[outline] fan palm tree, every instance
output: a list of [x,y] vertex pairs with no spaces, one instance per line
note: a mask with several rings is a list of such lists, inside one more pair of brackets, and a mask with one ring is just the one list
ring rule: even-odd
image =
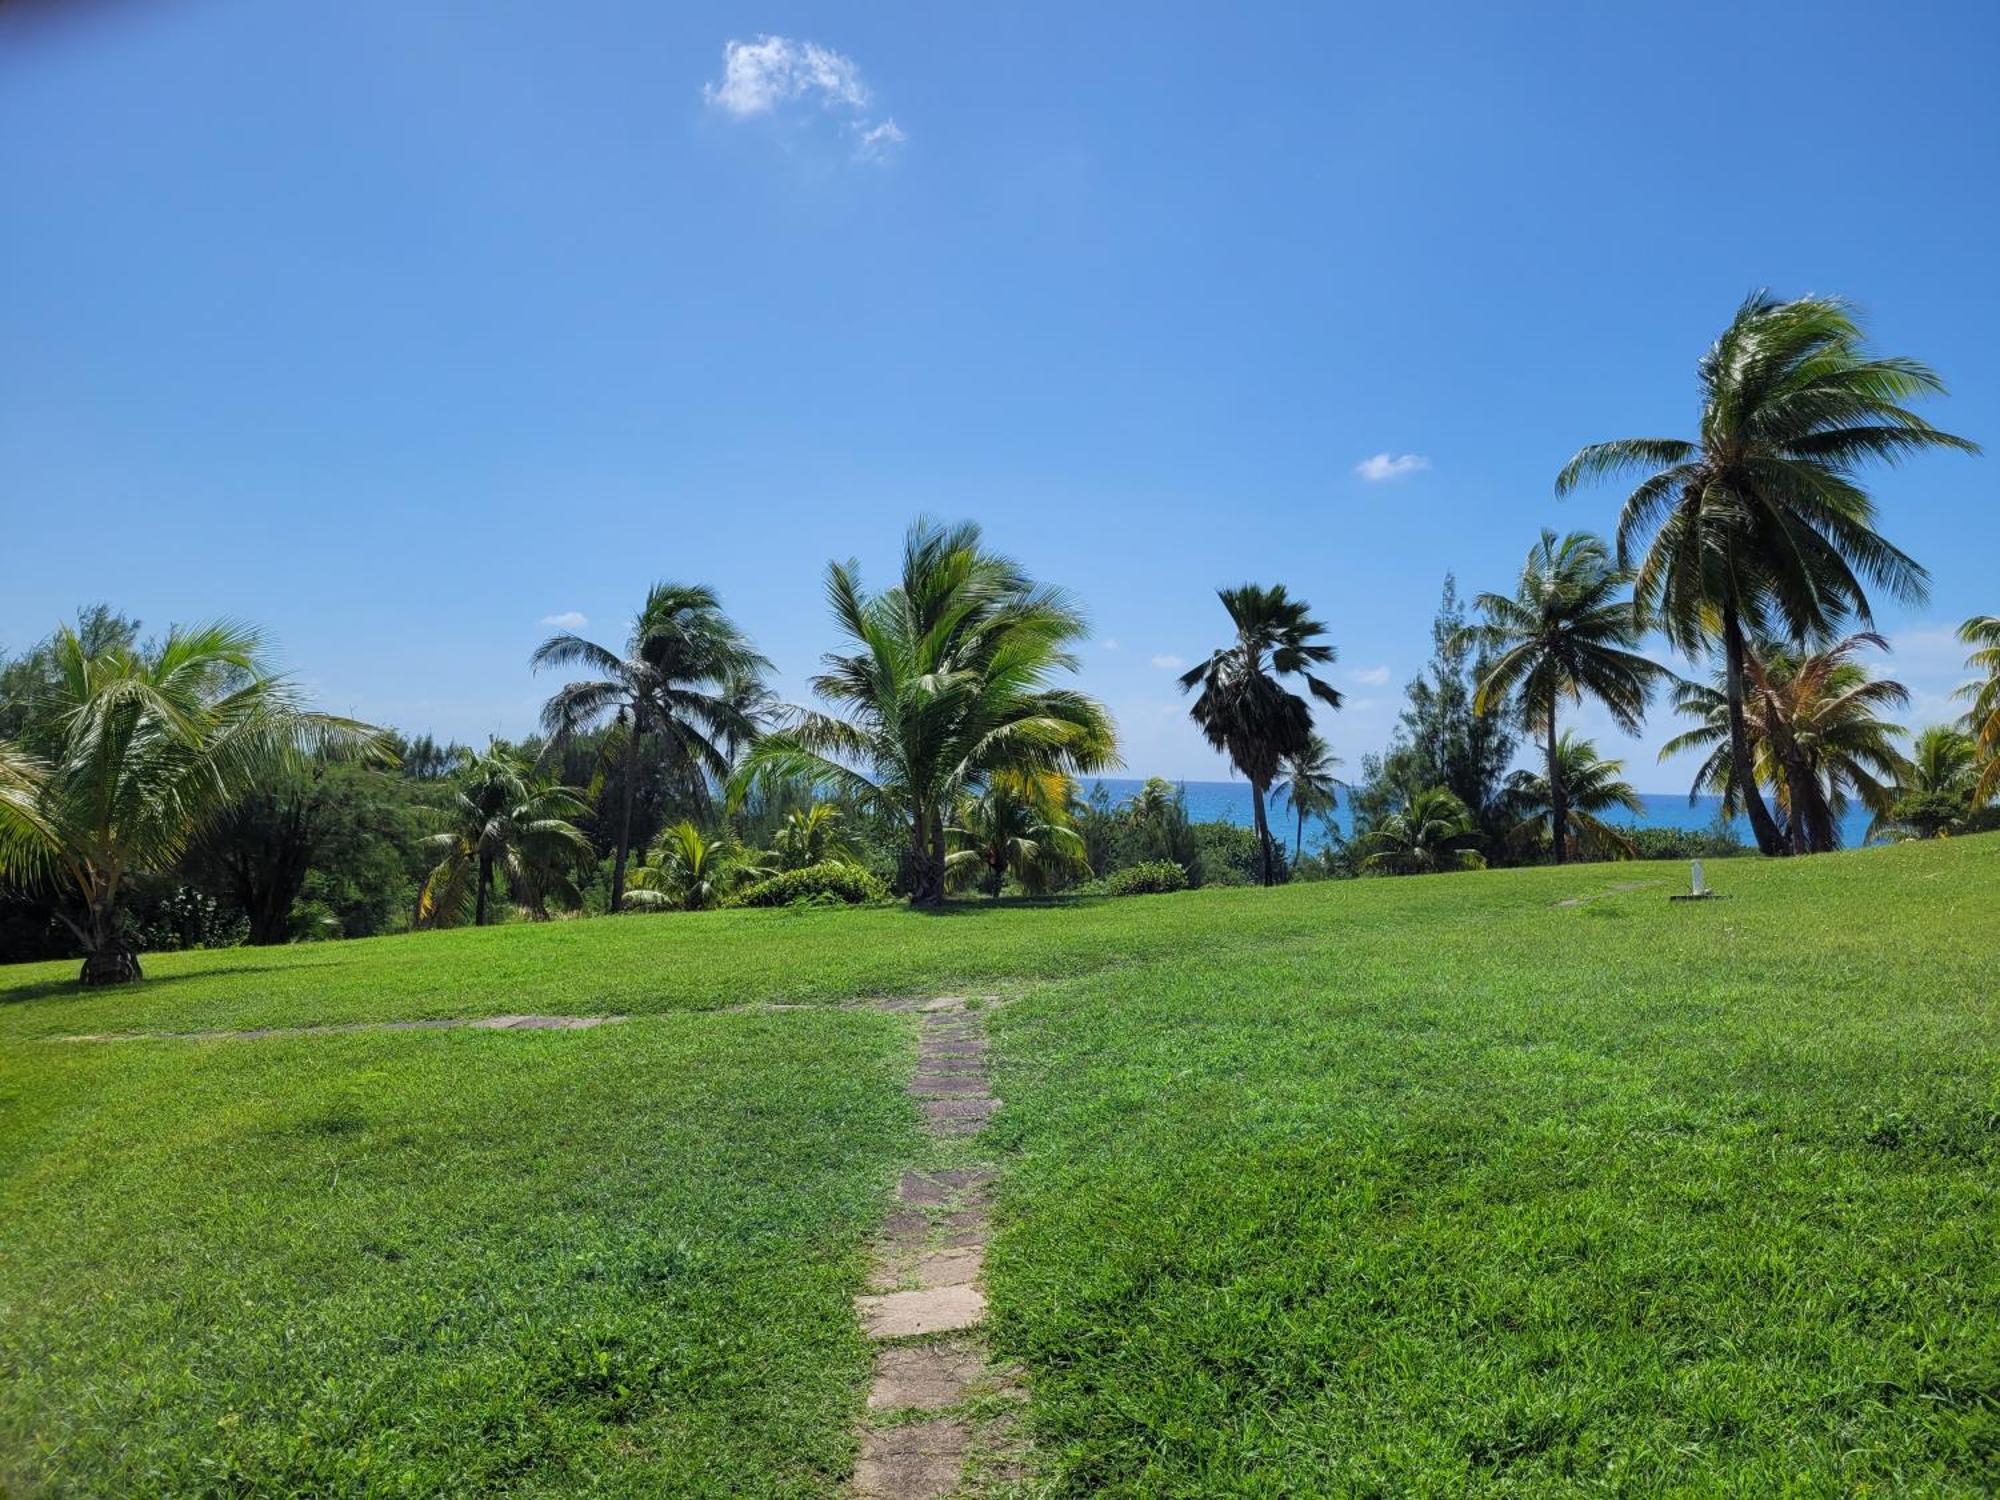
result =
[[1967,620],[1958,633],[1962,642],[1974,648],[1965,665],[1981,675],[1958,690],[1960,695],[1971,702],[1964,724],[1975,745],[1980,762],[1979,774],[1972,793],[1974,806],[1984,806],[2000,788],[2000,616],[1984,615]]
[[1559,708],[1593,698],[1604,706],[1621,729],[1637,734],[1654,684],[1671,674],[1636,651],[1643,637],[1642,625],[1626,590],[1630,575],[1614,565],[1602,539],[1580,530],[1561,537],[1544,528],[1536,545],[1530,549],[1513,596],[1483,593],[1474,601],[1484,620],[1464,633],[1488,664],[1475,695],[1474,712],[1484,714],[1512,699],[1525,728],[1543,735],[1553,862],[1565,861],[1571,803],[1558,727]]
[[1406,790],[1400,805],[1357,841],[1356,850],[1361,856],[1360,869],[1365,873],[1400,875],[1428,874],[1485,867],[1485,860],[1475,847],[1481,839],[1471,814],[1457,795],[1442,787]]
[[706,835],[690,820],[682,820],[664,830],[644,865],[634,870],[629,895],[634,908],[661,908],[690,911],[712,909],[739,885],[771,873],[728,832]]
[[815,801],[804,809],[792,811],[772,837],[771,859],[777,870],[794,870],[824,863],[855,863],[854,849],[842,831],[843,815],[837,806]]
[[944,526],[922,519],[907,536],[899,584],[875,595],[865,594],[854,562],[829,566],[826,594],[851,652],[829,654],[813,690],[842,713],[797,709],[749,750],[731,785],[732,806],[754,785],[792,779],[837,792],[854,804],[900,819],[910,834],[903,883],[915,905],[934,905],[945,898],[947,822],[960,797],[1005,774],[1088,773],[1115,764],[1115,729],[1102,705],[1054,681],[1078,665],[1069,648],[1086,633],[1082,613],[1064,591],[1035,584],[1016,563],[987,549],[975,524]]
[[388,757],[380,731],[356,721],[309,711],[290,682],[269,670],[259,634],[243,625],[223,623],[173,628],[157,648],[139,649],[126,642],[91,643],[65,625],[49,643],[49,676],[27,714],[23,744],[15,748],[5,778],[8,866],[31,854],[75,900],[77,911],[58,911],[86,951],[81,978],[86,985],[142,978],[141,966],[121,932],[119,900],[129,876],[171,869],[195,834],[262,777],[304,755],[354,753]]
[[1593,741],[1564,730],[1550,756],[1558,770],[1554,778],[1523,769],[1509,778],[1508,797],[1521,819],[1512,836],[1519,842],[1536,840],[1547,832],[1552,840],[1556,797],[1551,785],[1561,788],[1566,817],[1575,828],[1579,853],[1596,859],[1625,859],[1635,857],[1635,846],[1617,827],[1604,821],[1604,815],[1618,810],[1640,815],[1645,808],[1637,792],[1623,777],[1624,761],[1602,758]]
[[1975,808],[1981,768],[1977,741],[1957,725],[1933,725],[1918,733],[1914,742],[1888,811],[1878,813],[1867,830],[1870,840],[1880,837],[1928,839],[1959,831]]
[[630,844],[634,791],[640,775],[642,740],[655,735],[667,748],[674,769],[697,795],[728,776],[733,755],[757,737],[757,713],[765,702],[759,678],[770,666],[722,611],[718,597],[708,587],[661,583],[654,585],[630,633],[623,654],[568,632],[552,636],[533,652],[532,667],[578,666],[596,675],[567,684],[546,702],[542,717],[544,727],[558,744],[579,731],[611,722],[616,732],[611,742],[623,750],[623,767],[609,909],[621,909]]
[[[1769,787],[1784,821],[1780,835],[1790,853],[1822,852],[1839,846],[1839,822],[1855,797],[1879,815],[1888,810],[1905,763],[1895,744],[1905,731],[1880,716],[1883,710],[1908,703],[1908,691],[1898,682],[1873,677],[1852,657],[1863,645],[1886,649],[1881,637],[1865,632],[1841,640],[1822,652],[1800,653],[1770,642],[1752,642],[1744,652],[1748,692],[1742,709],[1754,777]],[[1675,708],[1699,721],[1698,726],[1669,741],[1661,750],[1661,760],[1686,750],[1708,750],[1690,794],[1717,793],[1732,816],[1746,804],[1730,745],[1730,716],[1725,677],[1720,672],[1711,684],[1683,683],[1674,694]]]
[[1041,775],[1004,775],[993,777],[978,795],[962,797],[946,833],[953,847],[946,860],[948,878],[955,884],[983,883],[989,894],[997,898],[1010,871],[1030,894],[1041,894],[1084,865],[1083,840],[1064,815],[1075,788],[1069,777],[1057,773]]
[[1643,477],[1624,503],[1616,538],[1621,565],[1643,551],[1634,579],[1637,603],[1687,654],[1720,645],[1732,775],[1760,848],[1767,855],[1786,852],[1785,842],[1758,789],[1746,712],[1748,648],[1752,636],[1778,632],[1802,641],[1827,640],[1849,618],[1870,624],[1869,587],[1913,603],[1926,596],[1927,573],[1876,530],[1874,503],[1855,475],[1862,465],[1939,449],[1977,453],[1977,445],[1933,427],[1903,403],[1944,390],[1936,374],[1916,361],[1872,354],[1848,305],[1820,296],[1783,301],[1761,292],[1749,297],[1697,366],[1703,397],[1698,439],[1642,438],[1595,444],[1582,449],[1557,476],[1559,494],[1589,480],[1639,472]]
[[1290,598],[1284,586],[1243,585],[1217,594],[1235,627],[1234,638],[1180,678],[1182,692],[1201,689],[1190,713],[1213,747],[1226,753],[1251,786],[1254,828],[1259,843],[1262,884],[1271,885],[1275,879],[1265,797],[1286,759],[1307,751],[1312,733],[1312,712],[1305,699],[1284,686],[1280,678],[1299,677],[1311,695],[1333,709],[1341,707],[1341,694],[1310,670],[1336,660],[1336,648],[1321,641],[1326,625],[1311,617],[1308,603]]
[[1333,769],[1341,764],[1323,737],[1315,733],[1310,736],[1304,749],[1283,759],[1280,765],[1282,777],[1273,787],[1274,796],[1283,798],[1296,815],[1294,862],[1303,859],[1303,828],[1308,817],[1323,820],[1331,817],[1338,807],[1338,782]]
[[582,794],[575,789],[538,780],[521,760],[497,746],[472,757],[455,777],[452,798],[438,816],[447,825],[425,842],[439,856],[418,897],[417,924],[435,928],[458,925],[470,903],[475,926],[486,926],[497,873],[505,873],[516,896],[532,906],[556,884],[554,873],[564,865],[587,861],[593,855],[588,839],[569,821],[586,810]]

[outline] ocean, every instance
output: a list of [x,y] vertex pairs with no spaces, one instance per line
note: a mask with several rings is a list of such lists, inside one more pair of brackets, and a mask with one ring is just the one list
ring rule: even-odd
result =
[[[1720,813],[1720,799],[1709,795],[1691,800],[1685,795],[1641,794],[1645,812],[1637,817],[1621,813],[1607,821],[1626,826],[1645,826],[1704,831],[1713,825]],[[1249,786],[1245,781],[1188,781],[1173,783],[1184,791],[1188,815],[1192,821],[1227,821],[1247,827],[1252,822]],[[1100,784],[1116,803],[1131,797],[1144,784],[1140,778],[1106,778],[1086,780],[1085,794]],[[1851,806],[1842,826],[1843,847],[1862,846],[1870,816],[1866,810]],[[1273,831],[1289,844],[1294,826],[1292,815],[1280,800],[1266,809]],[[1353,832],[1344,786],[1341,804],[1332,821],[1345,838]],[[1746,845],[1754,847],[1746,819],[1735,819],[1736,834]],[[1307,830],[1308,849],[1316,843],[1311,825]]]

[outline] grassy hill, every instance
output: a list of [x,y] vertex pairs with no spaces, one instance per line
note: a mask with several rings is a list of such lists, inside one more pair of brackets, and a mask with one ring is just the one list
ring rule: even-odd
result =
[[[66,965],[0,970],[0,1493],[832,1494],[845,1476],[867,1358],[847,1307],[891,1182],[915,1143],[909,1022],[841,1000],[972,987],[1010,997],[992,1020],[1002,1111],[985,1144],[1008,1162],[989,1274],[996,1344],[1028,1369],[1040,1479],[1051,1491],[1153,1494],[1631,1490],[1990,1492],[2000,1478],[2000,837],[1710,869],[1723,901],[1670,905],[1680,867],[1602,866],[1174,895],[1070,907],[700,915],[492,929],[293,949],[155,956],[138,989],[81,996]],[[627,1023],[576,1033],[424,1031],[80,1044],[62,1036],[509,1014],[626,1014]]]

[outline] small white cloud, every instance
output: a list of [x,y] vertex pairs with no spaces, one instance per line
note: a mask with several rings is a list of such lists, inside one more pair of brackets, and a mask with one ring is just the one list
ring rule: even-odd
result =
[[1102,649],[1109,651],[1116,651],[1121,649],[1121,644],[1116,638],[1108,638],[1101,642]]
[[753,41],[730,40],[724,47],[722,77],[704,85],[703,94],[709,105],[736,120],[775,114],[789,104],[817,105],[821,110],[847,116],[846,128],[855,138],[855,159],[874,162],[886,161],[908,138],[892,117],[867,118],[873,96],[852,59],[818,43],[767,34]]
[[1179,656],[1169,653],[1161,653],[1153,655],[1150,659],[1152,665],[1156,668],[1164,670],[1179,670],[1186,665],[1185,661]]
[[588,617],[580,611],[571,610],[544,616],[540,623],[544,625],[572,631],[584,628],[588,623]]
[[1410,454],[1393,455],[1385,451],[1365,459],[1355,466],[1355,473],[1370,483],[1395,479],[1430,467],[1430,461],[1422,455]]
[[1350,672],[1350,678],[1355,682],[1371,686],[1380,686],[1388,683],[1391,673],[1387,664],[1365,669],[1356,669]]

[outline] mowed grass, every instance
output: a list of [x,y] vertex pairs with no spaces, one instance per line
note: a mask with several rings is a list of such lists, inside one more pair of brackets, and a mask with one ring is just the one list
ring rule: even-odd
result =
[[[995,1342],[1029,1370],[1039,1486],[1051,1494],[1626,1493],[1991,1493],[2000,1483],[2000,837],[1784,862],[1710,865],[1723,901],[1670,905],[1680,866],[1601,866],[953,912],[725,913],[437,934],[311,949],[160,956],[139,989],[77,997],[66,967],[0,972],[0,1488],[58,1493],[835,1494],[867,1366],[846,1305],[896,1165],[914,1154],[907,1023],[862,1009],[710,1014],[743,1003],[995,988],[999,1118],[987,1145],[1009,1161],[989,1268]],[[59,1034],[502,1013],[626,1013],[641,1019],[581,1034],[379,1033],[219,1042],[62,1043]]]
[[915,1120],[897,1091],[911,1058],[904,1029],[880,1014],[663,1017],[581,1033],[422,1032],[199,1043],[42,1044],[0,1056],[0,1493],[11,1495],[826,1495],[850,1466],[853,1393],[868,1364],[849,1306],[893,1171],[915,1142]]

